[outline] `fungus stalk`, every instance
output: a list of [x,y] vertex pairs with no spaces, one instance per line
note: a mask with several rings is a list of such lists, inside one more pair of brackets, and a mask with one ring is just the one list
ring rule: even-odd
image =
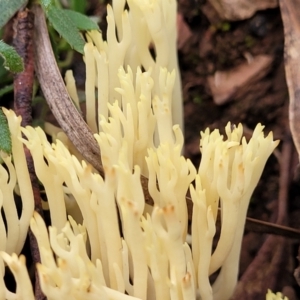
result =
[[[9,254],[14,253],[19,254],[23,247],[26,238],[30,220],[34,209],[34,201],[32,188],[28,171],[22,142],[20,141],[21,133],[21,118],[16,116],[13,111],[3,109],[7,118],[12,141],[12,157],[2,152],[0,153],[1,159],[3,162],[0,166],[0,206],[3,210],[0,220],[1,251],[5,251]],[[18,191],[21,201],[15,201],[15,192]],[[17,207],[21,210],[20,217],[18,216]]]

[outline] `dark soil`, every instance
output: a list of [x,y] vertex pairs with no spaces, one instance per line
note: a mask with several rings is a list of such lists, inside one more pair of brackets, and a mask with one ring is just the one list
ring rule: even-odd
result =
[[[254,16],[247,20],[234,22],[226,22],[219,20],[212,8],[204,1],[179,0],[179,13],[181,18],[179,24],[179,57],[183,87],[185,115],[185,134],[186,142],[185,155],[198,165],[201,158],[199,150],[199,132],[207,127],[211,129],[219,128],[221,132],[229,120],[232,124],[242,123],[246,129],[245,134],[249,136],[257,123],[265,124],[265,132],[273,131],[274,138],[281,140],[278,150],[277,156],[272,155],[267,164],[261,180],[251,200],[248,216],[261,220],[275,222],[277,216],[279,201],[287,201],[287,212],[285,221],[287,225],[298,228],[300,224],[299,213],[299,180],[295,172],[298,161],[296,151],[292,145],[288,119],[288,104],[289,98],[286,84],[283,55],[284,49],[283,27],[279,8],[271,9],[257,12]],[[296,258],[297,254],[298,241],[289,239],[282,240],[278,239],[278,244],[281,250],[276,253],[275,246],[270,246],[269,256],[258,252],[268,235],[246,232],[242,249],[240,275],[247,271],[240,286],[242,293],[238,293],[233,299],[264,299],[266,287],[278,291],[283,291],[292,299],[300,298],[299,288],[293,276],[294,270],[297,266]],[[255,57],[259,55],[270,55],[272,61],[268,69],[259,74],[255,78],[238,87],[223,105],[216,104],[210,87],[208,78],[218,71],[230,71],[247,62],[247,57]],[[256,264],[252,261],[262,256],[262,264]],[[291,144],[290,150],[285,152],[284,147]],[[288,197],[282,196],[286,189]],[[286,162],[291,158],[291,163]]]

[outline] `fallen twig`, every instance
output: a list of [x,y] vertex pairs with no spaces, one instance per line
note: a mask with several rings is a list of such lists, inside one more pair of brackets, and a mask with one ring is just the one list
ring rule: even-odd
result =
[[39,5],[34,5],[32,9],[35,14],[35,46],[36,52],[35,59],[36,73],[43,92],[50,109],[60,125],[74,145],[87,161],[93,165],[98,171],[103,173],[103,169],[100,162],[100,152],[99,147],[91,131],[72,102],[69,96],[59,70],[54,56],[49,38],[44,12]]

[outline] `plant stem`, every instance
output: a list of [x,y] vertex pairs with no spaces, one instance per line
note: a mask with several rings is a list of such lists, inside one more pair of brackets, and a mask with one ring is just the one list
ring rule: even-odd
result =
[[[26,9],[24,11],[20,11],[17,15],[14,24],[14,38],[13,40],[14,46],[19,55],[23,58],[24,64],[24,71],[15,75],[14,80],[14,109],[16,114],[22,117],[21,125],[24,126],[31,125],[32,121],[32,105],[31,107],[34,78],[34,63],[33,59],[34,55],[33,44],[34,14]],[[39,186],[37,178],[35,173],[33,161],[30,151],[29,151],[24,144],[24,150],[32,186],[34,197],[35,209],[42,217],[43,215]],[[40,262],[40,255],[36,239],[30,229],[29,231],[29,236],[32,259],[34,264]],[[39,300],[45,299],[40,286],[37,270],[35,270],[35,297]]]

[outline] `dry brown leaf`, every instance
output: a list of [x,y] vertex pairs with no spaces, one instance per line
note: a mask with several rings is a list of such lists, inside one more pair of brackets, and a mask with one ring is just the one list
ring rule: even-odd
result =
[[182,14],[177,14],[177,35],[178,33],[177,41],[177,45],[178,49],[182,49],[182,48],[191,37],[192,35],[192,33],[189,27],[183,18]]
[[253,261],[242,276],[238,283],[234,294],[230,300],[239,300],[237,299],[249,300],[264,299],[267,289],[276,289],[277,283],[282,275],[282,269],[287,257],[287,250],[286,241],[284,238],[270,235],[266,240]]
[[255,57],[250,63],[246,62],[242,64],[235,68],[228,71],[217,71],[214,75],[207,78],[208,82],[214,101],[218,105],[224,104],[234,97],[235,94],[246,85],[251,82],[260,80],[266,73],[271,65],[273,58],[267,55],[259,55]]
[[299,133],[300,123],[300,70],[299,66],[300,60],[300,22],[299,1],[283,0],[279,1],[284,28],[285,44],[285,65],[286,77],[289,93],[289,98],[290,102],[289,109],[289,116],[290,128],[295,145],[299,156],[300,156],[300,135]]
[[243,20],[249,18],[254,15],[255,12],[259,10],[263,10],[271,8],[274,8],[278,6],[278,0],[208,0],[218,13],[221,19],[233,21],[239,20]]

